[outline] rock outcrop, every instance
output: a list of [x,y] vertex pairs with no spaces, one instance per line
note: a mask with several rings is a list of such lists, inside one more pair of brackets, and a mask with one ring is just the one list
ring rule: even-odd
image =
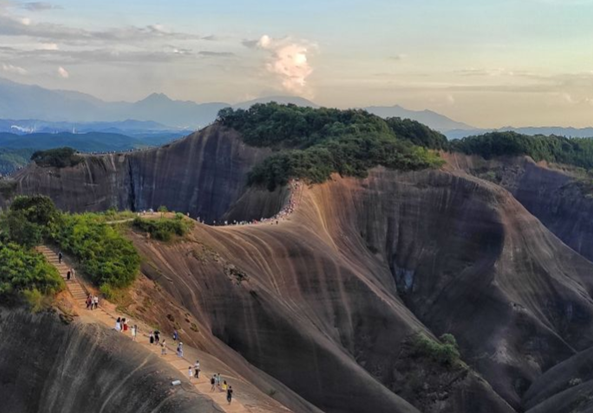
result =
[[234,131],[215,125],[180,140],[159,148],[123,154],[85,155],[82,163],[70,168],[55,168],[39,167],[34,163],[15,174],[13,178],[17,185],[16,194],[41,194],[50,196],[59,208],[73,212],[100,211],[112,208],[140,211],[165,205],[171,210],[189,212],[193,218],[199,217],[209,223],[222,218],[232,204],[245,190],[248,171],[258,162],[269,154],[269,150],[253,148],[243,144]]
[[2,337],[0,344],[0,412],[21,413],[54,412],[67,413],[90,412],[104,413],[195,412],[215,413],[224,411],[208,399],[196,392],[190,384],[172,387],[171,380],[186,380],[177,371],[149,352],[140,349],[129,340],[96,324],[75,324],[65,325],[53,314],[32,315],[22,311],[1,309],[0,314],[0,330]]

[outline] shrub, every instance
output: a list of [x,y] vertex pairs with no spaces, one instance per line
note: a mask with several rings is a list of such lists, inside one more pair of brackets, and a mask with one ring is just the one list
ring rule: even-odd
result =
[[29,221],[23,211],[10,211],[2,216],[0,225],[3,231],[7,236],[9,240],[27,248],[31,248],[42,243],[42,236],[45,228]]
[[41,294],[51,295],[63,289],[64,283],[61,277],[56,269],[46,261],[43,255],[12,242],[0,244],[0,296],[4,296],[24,294],[25,291],[30,291],[28,296],[35,297],[33,291],[37,290]]
[[444,334],[441,338],[441,343],[431,339],[422,333],[418,333],[413,340],[413,346],[415,353],[421,356],[428,357],[434,361],[446,366],[453,366],[459,361],[460,355],[456,340],[452,334]]
[[114,228],[103,221],[103,217],[96,214],[89,214],[75,215],[63,214],[62,222],[59,229],[55,235],[56,242],[66,251],[70,252],[81,262],[84,272],[99,286],[106,284],[120,288],[127,287],[135,280],[140,264],[140,257],[131,242],[127,240]]
[[171,219],[162,218],[157,220],[153,219],[146,219],[139,217],[135,218],[132,224],[134,227],[140,231],[149,233],[151,237],[160,241],[169,241],[175,236],[183,236],[188,233],[192,225],[191,221],[184,219],[182,215],[177,215]]
[[44,167],[51,167],[62,168],[75,166],[83,160],[82,156],[77,155],[75,149],[67,147],[58,148],[34,152],[30,160],[34,162],[39,166]]

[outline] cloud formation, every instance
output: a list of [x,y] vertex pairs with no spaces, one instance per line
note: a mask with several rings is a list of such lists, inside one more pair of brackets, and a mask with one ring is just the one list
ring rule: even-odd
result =
[[303,41],[296,41],[290,38],[278,39],[274,39],[267,35],[263,35],[260,39],[243,41],[243,45],[250,48],[264,50],[269,53],[268,61],[265,66],[267,71],[277,76],[281,82],[282,88],[286,91],[296,95],[311,96],[311,92],[307,85],[307,78],[313,73],[313,69],[308,60],[308,53],[317,46]]
[[68,79],[70,76],[69,72],[61,66],[60,66],[57,71],[59,76],[64,79]]
[[27,2],[19,4],[20,8],[30,11],[43,11],[55,9],[61,9],[62,7],[55,5],[51,3],[43,2]]
[[23,75],[27,74],[27,70],[19,66],[11,65],[13,64],[2,64],[2,70],[5,72]]

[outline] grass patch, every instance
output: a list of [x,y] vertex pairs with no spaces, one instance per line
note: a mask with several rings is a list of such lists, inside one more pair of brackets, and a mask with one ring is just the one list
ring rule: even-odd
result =
[[139,217],[136,217],[132,223],[132,226],[139,231],[150,234],[151,238],[161,241],[169,241],[176,236],[181,237],[187,234],[193,226],[191,221],[183,218],[181,214],[177,214],[172,218],[147,219]]

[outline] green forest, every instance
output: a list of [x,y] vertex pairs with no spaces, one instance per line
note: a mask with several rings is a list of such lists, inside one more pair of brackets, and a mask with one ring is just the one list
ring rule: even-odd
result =
[[249,184],[264,186],[271,190],[286,183],[292,178],[302,178],[314,183],[325,182],[334,171],[345,176],[366,177],[368,169],[380,165],[397,170],[417,170],[440,166],[442,161],[437,154],[427,149],[441,149],[447,145],[446,137],[414,121],[393,118],[384,120],[363,110],[343,110],[324,108],[317,109],[270,103],[257,104],[246,110],[226,108],[219,112],[218,121],[223,125],[237,130],[242,133],[244,142],[252,146],[273,148],[275,153],[253,168],[249,176]]
[[450,150],[470,154],[480,155],[486,159],[502,156],[517,156],[528,155],[536,161],[545,161],[576,166],[586,169],[593,169],[593,139],[587,138],[569,138],[551,135],[547,136],[540,135],[532,136],[523,135],[513,132],[493,132],[482,135],[469,137],[450,142]]

